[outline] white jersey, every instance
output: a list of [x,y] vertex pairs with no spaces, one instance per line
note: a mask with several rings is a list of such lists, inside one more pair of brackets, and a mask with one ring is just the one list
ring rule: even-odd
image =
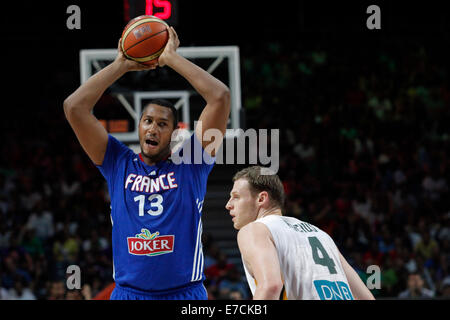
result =
[[[339,257],[339,252],[334,242],[329,235],[315,226],[291,217],[275,215],[268,215],[251,223],[262,223],[267,226],[272,235],[277,252],[284,285],[283,299],[296,300],[354,300]],[[249,274],[244,262],[244,267],[249,287],[254,295],[256,286],[255,279]]]

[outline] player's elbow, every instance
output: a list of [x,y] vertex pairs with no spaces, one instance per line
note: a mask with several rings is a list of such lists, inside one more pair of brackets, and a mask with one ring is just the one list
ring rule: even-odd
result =
[[278,299],[282,290],[283,286],[282,281],[272,280],[262,283],[260,288],[263,293],[264,299]]
[[230,93],[230,89],[226,86],[224,86],[220,92],[219,97],[222,100],[229,103],[231,94]]
[[64,100],[63,107],[66,118],[69,120],[69,119],[74,111],[75,109],[75,105],[72,100],[70,96]]
[[231,96],[230,91],[228,87],[224,85],[224,86],[217,90],[214,95],[213,99],[213,103],[217,105],[219,105],[229,111],[230,109]]
[[229,88],[225,86],[222,91],[220,95],[220,98],[228,108],[230,107],[231,95]]
[[231,96],[230,91],[228,87],[225,87],[223,91],[220,96],[220,98],[221,104],[223,109],[224,107],[224,113],[226,113],[228,117],[229,116],[231,108]]
[[282,290],[283,286],[282,282],[273,282],[268,285],[266,290],[272,295],[278,298]]
[[67,120],[69,120],[75,116],[81,112],[79,111],[83,111],[84,109],[81,102],[77,102],[71,97],[73,96],[70,96],[64,100],[63,107],[65,115]]

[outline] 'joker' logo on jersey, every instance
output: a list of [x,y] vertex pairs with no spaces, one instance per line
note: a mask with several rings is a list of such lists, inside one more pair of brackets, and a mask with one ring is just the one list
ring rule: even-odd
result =
[[130,254],[137,255],[143,255],[152,256],[164,254],[173,252],[174,244],[174,235],[168,235],[160,236],[158,231],[152,234],[148,229],[142,228],[140,234],[136,234],[135,237],[127,237],[128,246],[128,250]]

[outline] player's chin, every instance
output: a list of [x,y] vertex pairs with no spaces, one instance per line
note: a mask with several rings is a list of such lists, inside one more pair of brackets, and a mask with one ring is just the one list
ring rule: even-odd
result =
[[149,146],[147,145],[143,145],[145,146],[141,147],[141,153],[145,156],[149,158],[153,158],[159,154],[160,152],[160,148],[156,147]]

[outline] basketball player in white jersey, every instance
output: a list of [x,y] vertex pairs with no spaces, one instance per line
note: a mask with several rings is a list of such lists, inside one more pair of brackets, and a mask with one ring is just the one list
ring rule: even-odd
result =
[[261,167],[254,166],[239,171],[233,178],[234,183],[226,208],[230,213],[235,229],[239,230],[237,238],[248,282],[255,300],[283,299],[296,300],[304,299],[311,300],[334,300],[375,299],[371,293],[354,270],[340,253],[330,236],[315,226],[291,217],[282,216],[282,210],[284,199],[284,191],[282,183],[277,175],[261,175]]

